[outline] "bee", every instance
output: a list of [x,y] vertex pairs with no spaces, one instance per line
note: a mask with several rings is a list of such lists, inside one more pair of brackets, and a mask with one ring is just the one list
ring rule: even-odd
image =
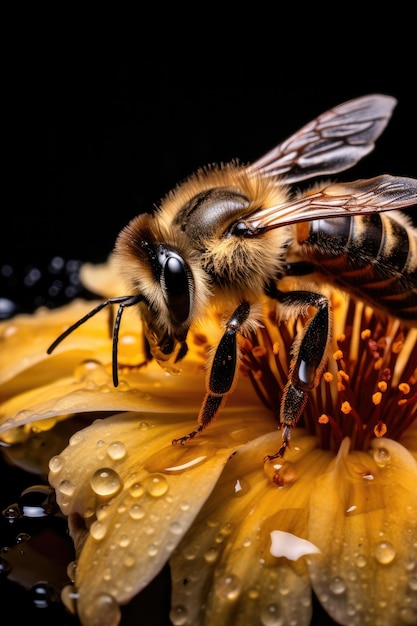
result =
[[[331,307],[328,297],[305,281],[310,276],[316,276],[315,284],[333,286],[408,324],[417,325],[417,230],[407,215],[399,210],[417,203],[417,179],[385,175],[349,182],[318,182],[305,192],[293,191],[294,183],[347,170],[374,149],[375,142],[387,125],[397,101],[392,96],[373,94],[348,101],[322,114],[252,164],[242,166],[238,161],[201,168],[166,195],[152,214],[139,214],[118,234],[114,251],[121,273],[129,286],[129,294],[104,301],[60,335],[47,350],[50,354],[61,341],[87,320],[109,305],[118,305],[113,327],[112,362],[114,386],[118,384],[117,346],[122,315],[126,307],[136,307],[142,317],[147,358],[154,358],[166,370],[174,372],[187,352],[187,336],[191,327],[202,321],[210,306],[227,313],[222,336],[214,350],[207,371],[207,389],[194,430],[174,440],[173,444],[185,444],[209,426],[235,386],[241,356],[237,335],[245,335],[262,323],[261,301],[267,299],[274,302],[277,314],[291,312],[297,317],[308,313],[308,320],[294,341],[287,382],[283,390],[279,417],[282,439],[279,449],[265,459],[281,458],[290,444],[291,430],[299,421],[310,393],[319,383],[326,363],[331,334]],[[298,289],[283,289],[284,278],[293,276]]]

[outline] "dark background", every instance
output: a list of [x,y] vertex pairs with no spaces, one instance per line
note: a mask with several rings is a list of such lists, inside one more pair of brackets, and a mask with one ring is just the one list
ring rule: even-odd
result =
[[[377,16],[367,25],[360,14],[353,15],[352,23],[341,29],[344,18],[342,6],[338,15],[311,15],[300,32],[299,15],[276,22],[272,15],[257,16],[261,25],[235,23],[225,25],[221,14],[208,31],[201,32],[200,23],[185,27],[159,30],[159,18],[149,24],[141,15],[133,24],[136,33],[119,31],[116,45],[113,29],[101,30],[100,24],[91,20],[81,41],[78,29],[62,31],[66,16],[50,27],[32,28],[28,18],[22,31],[20,18],[15,20],[4,57],[2,77],[5,178],[0,237],[0,298],[8,298],[12,304],[9,312],[31,311],[39,305],[56,306],[83,292],[73,276],[78,262],[104,262],[120,229],[137,213],[150,210],[171,187],[201,166],[238,157],[243,163],[254,160],[319,114],[348,99],[375,92],[393,95],[399,100],[394,115],[373,153],[338,178],[346,180],[389,173],[417,178],[416,150],[417,136],[414,39],[409,36],[413,21],[398,13]],[[33,598],[16,585],[2,581],[2,612],[8,604],[17,617],[42,618],[44,624],[73,624],[73,620],[54,604],[47,611],[34,608]],[[2,509],[18,499],[21,489],[37,479],[1,462]],[[157,580],[149,604],[166,613],[167,577]],[[1,526],[0,547],[7,544],[11,527]],[[125,623],[136,622],[134,603],[126,609]],[[135,612],[148,615],[147,598]],[[333,623],[318,612],[317,625]],[[51,259],[62,258],[62,264],[51,271]],[[54,533],[63,520],[48,521]],[[75,16],[82,24],[84,15]],[[144,623],[151,625],[150,615]]]
[[6,104],[6,195],[3,203],[0,254],[0,297],[10,297],[22,310],[46,303],[50,307],[66,301],[67,267],[48,272],[51,259],[59,255],[66,263],[71,260],[104,262],[121,228],[138,212],[150,210],[169,189],[202,165],[236,158],[250,163],[319,114],[348,99],[375,92],[393,95],[399,100],[392,119],[373,152],[353,169],[338,176],[345,180],[388,173],[417,177],[416,151],[417,131],[414,66],[409,47],[372,46],[358,59],[340,57],[340,43],[335,39],[337,46],[327,52],[299,47],[302,63],[284,59],[278,48],[267,54],[225,54],[224,59],[200,57],[191,46],[188,52],[169,51],[160,61],[134,47],[124,54],[109,54],[106,47],[78,55],[75,43],[67,50],[26,46],[26,54],[7,66],[3,81]]

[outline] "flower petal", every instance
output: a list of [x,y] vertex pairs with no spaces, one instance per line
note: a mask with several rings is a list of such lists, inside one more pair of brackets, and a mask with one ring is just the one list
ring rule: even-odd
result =
[[310,486],[314,476],[327,469],[332,455],[316,449],[317,441],[314,437],[301,437],[302,429],[294,432],[291,449],[284,464],[292,478],[284,488],[277,488],[262,469],[263,457],[280,446],[280,433],[271,433],[255,440],[240,448],[227,464],[215,488],[195,521],[170,560],[173,584],[172,601],[172,622],[192,626],[218,626],[258,624],[294,624],[307,626],[311,619],[311,589],[305,556],[295,560],[273,555],[271,533],[282,531],[291,533],[295,541],[306,538]]
[[221,419],[214,424],[206,435],[197,438],[186,446],[174,447],[170,444],[174,434],[186,433],[190,423],[181,415],[155,416],[126,413],[95,421],[92,425],[72,436],[68,447],[59,455],[51,459],[49,481],[56,490],[58,503],[63,513],[69,516],[70,530],[75,543],[78,558],[75,583],[79,594],[77,609],[85,626],[98,623],[110,604],[125,603],[150,582],[161,569],[192,522],[213,488],[228,458],[236,448],[265,429],[265,423],[250,411],[241,411],[237,422],[235,412],[225,411]]
[[308,539],[320,548],[322,554],[309,560],[309,566],[313,587],[326,611],[341,625],[360,626],[367,623],[377,626],[389,624],[417,624],[417,605],[415,569],[417,565],[416,529],[417,525],[417,462],[405,448],[395,441],[383,438],[372,440],[372,453],[356,452],[349,453],[349,440],[344,441],[331,471],[318,479],[312,494]]

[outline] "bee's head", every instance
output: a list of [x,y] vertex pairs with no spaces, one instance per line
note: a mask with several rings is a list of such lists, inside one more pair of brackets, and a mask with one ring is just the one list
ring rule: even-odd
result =
[[192,250],[184,238],[171,229],[167,228],[156,218],[148,214],[143,214],[134,218],[120,233],[115,246],[115,254],[122,274],[134,295],[141,295],[143,299],[140,305],[145,334],[151,355],[166,369],[175,369],[175,363],[182,359],[187,351],[186,339],[189,328],[203,309],[207,296],[206,279]]

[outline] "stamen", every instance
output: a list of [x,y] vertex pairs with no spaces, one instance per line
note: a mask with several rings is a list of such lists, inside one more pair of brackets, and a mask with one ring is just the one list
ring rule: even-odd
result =
[[378,420],[378,422],[373,431],[376,437],[380,438],[384,436],[385,435],[387,431],[387,427],[385,423],[380,420]]

